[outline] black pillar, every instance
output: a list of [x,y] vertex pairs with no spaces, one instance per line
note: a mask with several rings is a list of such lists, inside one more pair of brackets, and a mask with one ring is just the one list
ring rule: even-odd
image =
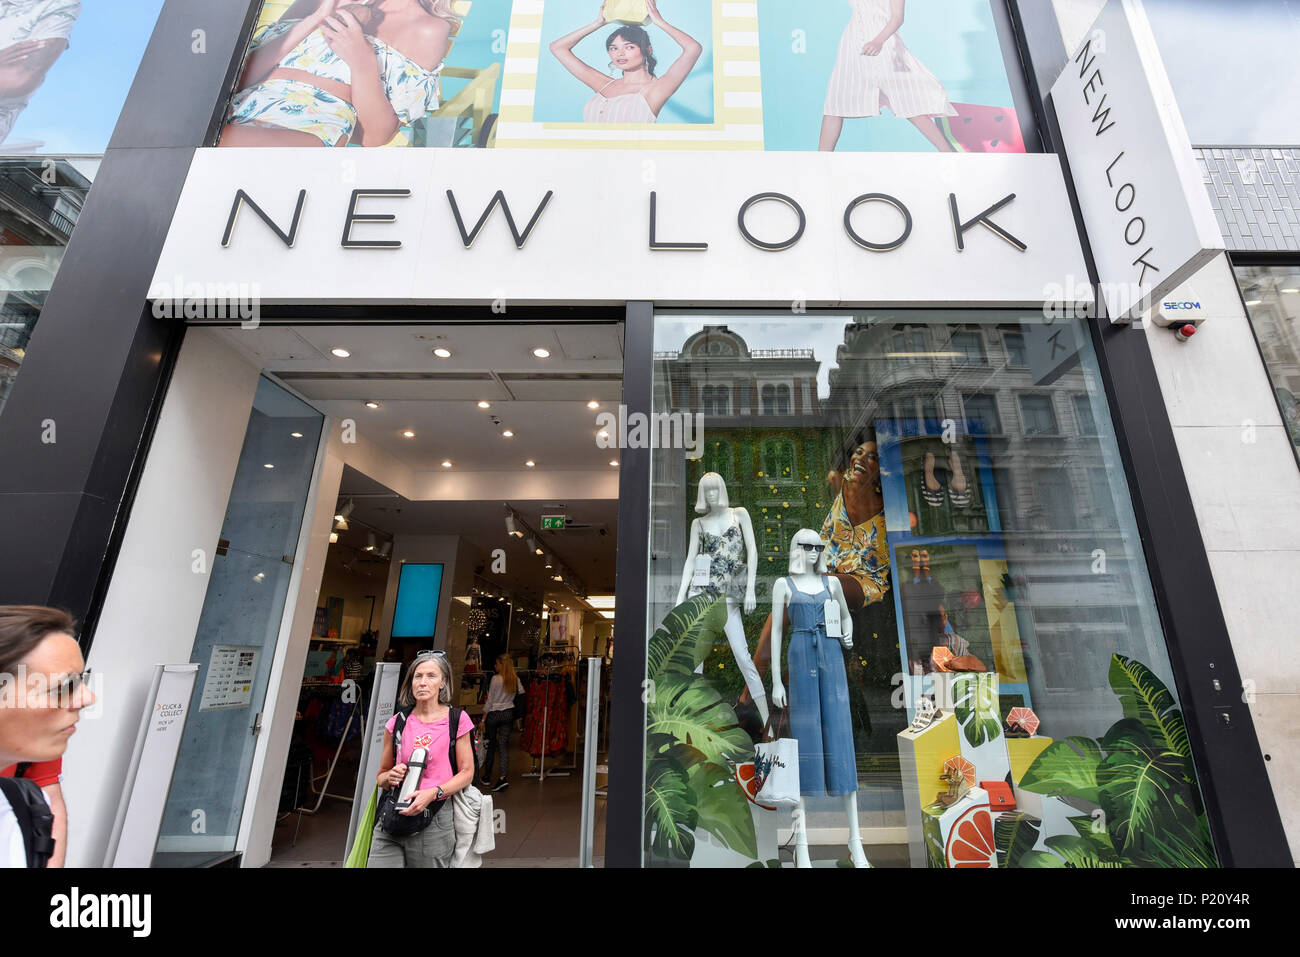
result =
[[166,0],[101,166],[28,346],[27,354],[0,419],[0,525],[0,603],[48,604],[66,608],[83,621],[82,643],[88,645],[183,328],[181,322],[155,319],[145,307],[146,296],[195,148],[213,141],[260,3],[256,0]]

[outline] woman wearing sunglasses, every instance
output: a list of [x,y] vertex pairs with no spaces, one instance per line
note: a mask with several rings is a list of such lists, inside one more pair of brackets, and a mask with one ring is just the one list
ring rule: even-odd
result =
[[456,845],[452,809],[445,806],[448,798],[472,784],[474,760],[470,734],[474,723],[462,710],[455,736],[457,774],[453,774],[450,756],[449,722],[451,709],[453,675],[450,661],[444,652],[422,651],[415,657],[402,684],[398,702],[405,719],[397,746],[393,740],[400,716],[396,714],[387,722],[377,786],[384,789],[401,788],[413,753],[418,747],[427,750],[426,762],[411,804],[399,813],[418,818],[430,809],[433,815],[423,829],[404,836],[391,836],[379,822],[374,828],[367,867],[450,867]]
[[[0,606],[0,767],[27,762],[50,762],[62,756],[75,729],[82,709],[94,703],[95,699],[85,681],[83,654],[73,636],[75,623],[64,611],[36,606]],[[31,813],[14,807],[6,790],[0,800],[0,867],[27,867],[30,857],[29,848]],[[36,829],[48,838],[50,822],[47,817]],[[33,796],[36,801],[44,801],[38,788]],[[20,822],[20,813],[28,822],[26,829]],[[46,855],[54,849],[49,844],[43,848]]]

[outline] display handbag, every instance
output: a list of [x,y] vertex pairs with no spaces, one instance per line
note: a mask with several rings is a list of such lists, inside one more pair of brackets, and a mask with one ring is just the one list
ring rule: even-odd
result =
[[791,807],[799,804],[800,796],[798,741],[789,735],[788,712],[784,709],[773,709],[764,728],[762,741],[755,745],[754,774],[756,788],[755,803],[775,807]]

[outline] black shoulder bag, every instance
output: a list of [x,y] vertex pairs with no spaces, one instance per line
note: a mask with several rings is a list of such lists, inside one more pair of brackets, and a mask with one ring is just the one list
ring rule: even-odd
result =
[[[430,824],[446,801],[432,802],[420,815],[404,815],[399,812],[396,804],[401,786],[387,789],[382,794],[376,812],[376,818],[384,832],[393,838],[404,838],[423,831]],[[408,717],[406,713],[398,712],[394,728],[395,763],[401,763],[401,735]]]
[[53,834],[53,815],[40,788],[31,781],[18,778],[0,778],[0,793],[13,809],[19,829],[23,835],[28,868],[45,868],[55,849]]

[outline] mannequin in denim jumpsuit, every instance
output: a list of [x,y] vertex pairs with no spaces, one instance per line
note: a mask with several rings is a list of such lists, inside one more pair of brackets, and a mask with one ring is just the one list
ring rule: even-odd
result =
[[[811,867],[808,854],[805,797],[842,796],[849,826],[849,851],[855,867],[870,867],[862,846],[857,807],[857,773],[843,651],[852,648],[852,618],[839,579],[826,575],[825,544],[817,532],[802,528],[791,541],[788,577],[778,580],[773,588],[772,615],[772,706],[785,707],[788,698],[781,674],[781,648],[786,612],[790,621],[790,726],[799,744],[800,799],[795,818],[797,867]],[[825,603],[833,600],[840,608],[841,638],[827,635]]]

